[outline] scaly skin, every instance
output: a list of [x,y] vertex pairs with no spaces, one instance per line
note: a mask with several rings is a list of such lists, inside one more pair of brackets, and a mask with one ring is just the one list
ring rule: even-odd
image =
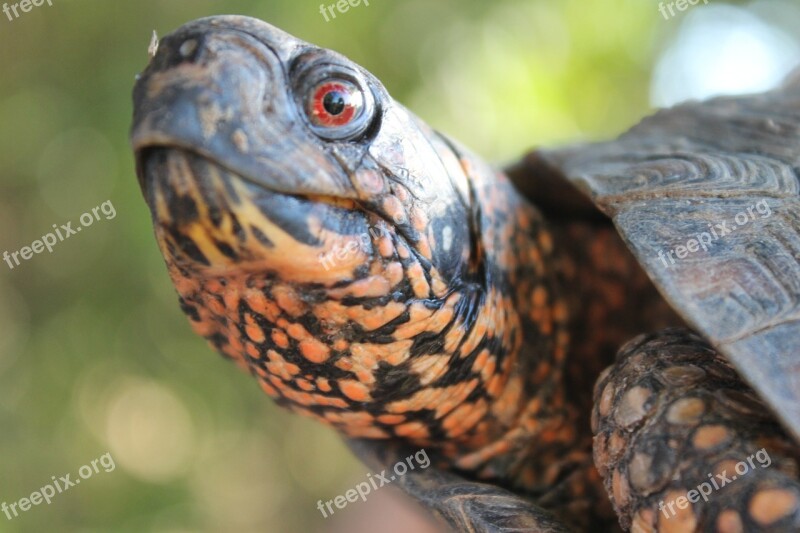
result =
[[595,459],[624,528],[639,532],[679,533],[696,531],[725,533],[764,532],[786,533],[800,531],[800,484],[797,479],[800,452],[760,399],[737,375],[730,364],[701,338],[685,330],[677,329],[634,339],[621,350],[616,363],[597,382],[592,425],[595,431]]
[[[570,526],[593,531],[613,530],[607,490],[623,528],[635,531],[796,531],[800,525],[797,448],[729,366],[702,339],[677,329],[627,344],[595,390],[593,467],[589,411],[591,383],[619,344],[637,331],[681,323],[660,297],[610,225],[598,222],[592,207],[565,190],[572,218],[559,216],[557,187],[542,195],[540,184],[520,183],[522,190],[541,201],[554,223],[546,226],[538,210],[521,198],[505,177],[426,125],[394,101],[374,77],[345,58],[309,45],[261,22],[241,17],[219,17],[193,22],[167,37],[136,85],[133,139],[141,186],[151,211],[158,243],[191,325],[225,356],[256,376],[263,390],[280,405],[331,426],[362,444],[356,448],[380,464],[396,446],[428,449],[443,471],[411,474],[399,484],[461,530],[493,532],[514,530],[562,532]],[[706,480],[705,474],[728,470],[763,448],[775,466],[756,469],[702,501],[683,507],[676,500]],[[553,185],[547,165],[538,164],[538,178]]]
[[[261,22],[239,17],[220,17],[190,24],[167,38],[137,84],[133,139],[142,187],[153,216],[156,236],[182,304],[195,330],[219,351],[256,376],[265,392],[283,406],[337,428],[347,437],[396,440],[435,452],[444,466],[540,497],[549,507],[564,507],[603,514],[602,489],[591,460],[587,412],[565,395],[564,369],[569,343],[569,311],[554,271],[554,242],[536,210],[518,195],[504,176],[429,128],[390,98],[377,80],[346,59],[297,40]],[[319,70],[325,78],[354,80],[375,102],[361,132],[342,141],[315,137],[300,91],[305,76],[316,78]]]
[[[678,323],[610,226],[557,221],[548,228],[538,210],[522,199],[504,176],[429,127],[391,99],[378,80],[345,58],[296,39],[260,21],[241,17],[216,17],[190,23],[167,37],[136,85],[133,139],[140,182],[153,217],[156,237],[184,309],[195,331],[225,356],[256,376],[263,390],[281,406],[332,426],[349,438],[427,449],[441,467],[521,493],[535,502],[514,527],[540,531],[565,531],[545,509],[553,510],[563,522],[596,532],[614,528],[601,477],[591,461],[590,384],[621,342],[643,328]],[[472,518],[435,495],[456,494],[441,485],[454,477],[409,479],[409,490],[458,524],[491,523],[491,494],[519,508],[521,502],[496,487],[467,482],[456,497],[484,510]],[[613,477],[606,480],[625,528],[642,508],[643,498],[622,501]],[[632,463],[617,456],[606,459],[602,442],[596,457],[603,475],[629,475]],[[600,403],[599,431],[603,434],[626,403]],[[738,420],[728,428],[737,439],[741,433]],[[626,385],[611,373],[614,392]],[[635,444],[638,433],[626,434]]]
[[[485,478],[505,478],[510,464],[486,466],[492,457],[509,458],[508,447],[518,448],[534,433],[558,426],[563,415],[553,401],[565,354],[565,311],[551,315],[553,279],[548,279],[542,264],[550,257],[549,237],[531,208],[520,204],[508,221],[484,210],[483,234],[493,238],[479,253],[485,256],[483,278],[451,289],[434,272],[426,276],[426,256],[414,254],[392,227],[385,227],[381,250],[347,282],[328,285],[290,281],[291,271],[268,271],[209,273],[208,267],[198,267],[225,242],[233,250],[237,245],[253,255],[272,251],[263,239],[278,240],[259,203],[259,190],[193,156],[175,151],[152,154],[145,165],[147,174],[158,178],[148,192],[154,205],[165,207],[156,233],[184,309],[197,332],[228,357],[260,377],[262,388],[281,405],[334,426],[350,437],[401,438],[418,447],[437,446],[463,470],[486,469]],[[237,209],[224,215],[217,228],[201,211],[222,198],[205,196],[203,191],[236,189]],[[513,205],[508,188],[500,178],[492,180],[494,191],[482,190],[481,194],[503,205]],[[234,218],[242,228],[262,228],[262,239],[249,234],[243,244],[225,228],[234,228]],[[487,260],[501,257],[508,276]],[[518,252],[536,256],[536,261],[520,262]],[[199,214],[187,221],[185,208]],[[519,357],[524,351],[541,357]],[[546,251],[536,245],[542,240],[548,246]],[[507,245],[516,240],[520,248]]]

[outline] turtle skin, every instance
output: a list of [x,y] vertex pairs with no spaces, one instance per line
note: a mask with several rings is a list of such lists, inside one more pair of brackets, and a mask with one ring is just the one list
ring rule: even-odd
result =
[[595,460],[624,528],[639,531],[791,532],[800,530],[800,485],[797,481],[800,451],[757,394],[743,383],[728,360],[697,335],[681,328],[638,337],[622,348],[615,364],[600,377],[596,386],[592,425],[595,436]]
[[[708,117],[691,123],[692,108],[664,112],[617,142],[531,154],[508,172],[515,184],[451,139],[431,129],[393,99],[374,76],[342,56],[304,42],[256,19],[223,15],[191,22],[164,38],[135,87],[132,138],[141,188],[151,211],[158,244],[191,326],[224,356],[255,376],[262,389],[283,407],[336,428],[368,464],[388,467],[405,450],[427,449],[437,469],[410,471],[395,483],[459,531],[682,530],[791,530],[797,526],[796,440],[795,410],[798,357],[790,348],[797,267],[794,245],[797,190],[791,163],[796,145],[777,138],[790,130],[794,89],[746,99],[708,103]],[[734,213],[761,191],[783,208],[769,239],[749,248],[736,239],[757,235],[767,223],[757,220],[724,245],[660,272],[647,252],[679,241],[701,214]],[[680,502],[674,514],[662,520],[660,502],[672,513],[677,493],[727,460],[713,444],[769,455],[776,468],[759,468],[712,502]],[[757,428],[736,402],[746,397],[751,405],[763,397],[772,408]],[[625,347],[615,362],[614,351],[638,333],[687,324],[703,335],[673,329]],[[746,299],[739,289],[767,287],[782,297],[776,306],[761,298]],[[710,398],[736,391],[736,401],[719,407]],[[719,129],[734,124],[735,141],[719,137]],[[714,301],[730,314],[728,322],[711,313]],[[765,140],[777,142],[771,155],[756,148]],[[697,377],[689,389],[674,376]],[[752,366],[759,356],[767,362],[758,374]],[[689,149],[703,164],[686,164]],[[688,126],[697,140],[682,135]]]

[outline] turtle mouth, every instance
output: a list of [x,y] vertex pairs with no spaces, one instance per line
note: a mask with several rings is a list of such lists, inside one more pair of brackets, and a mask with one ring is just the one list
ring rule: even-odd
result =
[[298,277],[308,281],[319,281],[323,266],[318,258],[339,241],[366,231],[366,215],[358,210],[352,200],[316,195],[287,193],[267,187],[259,180],[253,180],[197,152],[174,146],[149,146],[136,152],[138,177],[151,214],[162,252],[167,260],[188,268],[209,269],[223,273],[235,269],[275,271],[283,277]]
[[[246,231],[237,212],[242,200],[240,188],[248,182],[241,176],[195,151],[173,146],[158,146],[154,145],[137,151],[137,174],[142,191],[149,208],[164,257],[185,265],[193,264],[205,267],[233,262],[237,263],[247,259],[249,251],[237,245]],[[265,245],[271,245],[268,239],[263,239]],[[257,237],[262,234],[253,231],[253,235]]]
[[[140,188],[148,204],[153,205],[152,189],[158,183],[168,183],[176,174],[187,170],[186,166],[182,165],[170,172],[163,172],[163,168],[158,165],[152,166],[152,161],[164,160],[164,154],[168,152],[183,153],[187,163],[192,160],[196,163],[201,162],[222,177],[225,183],[229,185],[235,181],[240,181],[254,188],[262,191],[261,195],[273,195],[277,197],[287,197],[306,200],[341,208],[355,209],[359,207],[356,201],[348,198],[320,193],[295,191],[269,182],[269,180],[251,178],[246,174],[224,164],[216,160],[212,154],[208,154],[194,147],[171,144],[159,144],[151,143],[136,149],[135,154],[136,172]],[[231,193],[230,188],[226,186],[226,192]],[[210,202],[210,197],[205,199]]]
[[136,150],[137,175],[140,187],[155,221],[167,225],[185,225],[196,221],[205,207],[209,216],[228,210],[238,200],[236,192],[232,188],[233,180],[247,181],[245,177],[229,169],[195,150],[174,145],[154,145]]
[[[268,170],[267,174],[260,179],[253,177],[232,165],[227,165],[216,158],[214,154],[190,144],[182,144],[171,138],[160,139],[157,134],[151,139],[137,139],[134,145],[135,160],[139,185],[145,198],[149,202],[148,190],[153,185],[154,179],[147,176],[153,172],[148,172],[148,161],[168,151],[184,153],[187,158],[202,160],[208,165],[216,168],[226,176],[247,182],[258,188],[280,195],[300,197],[316,196],[320,198],[328,198],[329,202],[336,203],[336,198],[332,196],[310,194],[294,190],[289,187],[281,187],[280,183],[286,180],[271,179],[272,169]],[[156,176],[162,179],[165,176]]]

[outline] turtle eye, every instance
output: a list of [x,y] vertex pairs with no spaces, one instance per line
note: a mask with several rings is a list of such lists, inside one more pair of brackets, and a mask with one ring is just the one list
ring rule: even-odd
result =
[[366,131],[372,121],[375,106],[373,95],[367,84],[358,73],[343,67],[339,68],[323,65],[305,72],[300,81],[296,95],[298,106],[302,108],[308,124],[313,132],[323,139],[336,141],[355,140]]
[[351,83],[343,80],[324,81],[313,88],[309,96],[306,111],[312,124],[319,127],[328,128],[334,128],[347,125],[359,116],[364,111],[364,97],[360,90]]

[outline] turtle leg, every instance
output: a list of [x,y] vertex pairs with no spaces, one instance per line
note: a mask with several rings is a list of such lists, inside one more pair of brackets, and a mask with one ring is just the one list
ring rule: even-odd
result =
[[800,446],[789,437],[770,412],[721,354],[717,353],[705,340],[684,329],[670,329],[657,334],[637,337],[620,350],[616,363],[601,375],[595,387],[592,422],[595,462],[624,529],[640,532],[793,532],[800,531],[800,484],[798,480]]
[[382,479],[389,478],[390,483],[424,506],[456,532],[462,533],[567,533],[574,530],[549,511],[526,498],[496,485],[469,480],[447,469],[445,465],[436,465],[436,456],[430,458],[429,468],[408,470],[403,476],[391,475],[397,465],[421,451],[402,447],[395,443],[363,439],[355,439],[347,441],[352,450]]

